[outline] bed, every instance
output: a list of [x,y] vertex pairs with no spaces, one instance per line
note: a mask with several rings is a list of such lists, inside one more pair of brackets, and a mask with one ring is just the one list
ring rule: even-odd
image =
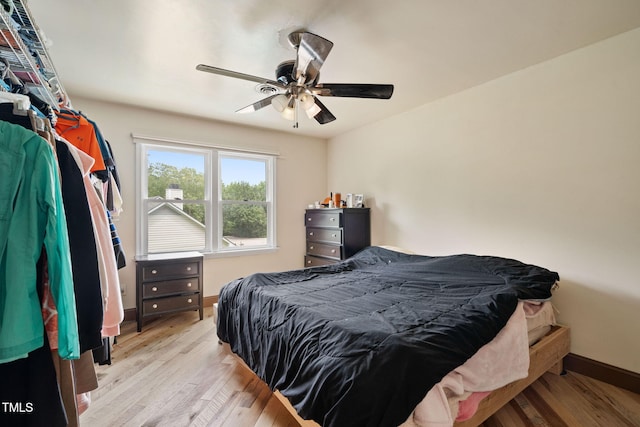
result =
[[[231,282],[223,287],[219,296],[217,316],[217,336],[229,345],[248,367],[292,406],[300,417],[326,426],[389,425],[421,425],[414,415],[427,394],[449,374],[462,366],[483,348],[497,337],[518,311],[522,300],[540,302],[550,300],[552,288],[559,278],[556,272],[510,259],[486,256],[464,255],[433,257],[402,253],[379,247],[368,247],[348,260],[333,265],[276,273],[259,273]],[[533,357],[529,371],[550,365],[536,376],[560,362],[568,342],[564,328],[557,328],[549,333],[563,348],[548,352],[546,336],[537,345],[545,359],[539,368]],[[477,414],[484,414],[487,401],[493,411],[498,391],[481,401]],[[519,381],[527,381],[531,375],[527,371]]]

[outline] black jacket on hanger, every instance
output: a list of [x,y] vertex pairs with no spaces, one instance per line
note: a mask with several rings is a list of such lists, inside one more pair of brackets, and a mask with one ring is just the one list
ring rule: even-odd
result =
[[62,176],[61,185],[69,238],[76,302],[80,348],[80,353],[102,346],[102,339],[101,332],[103,320],[103,308],[96,245],[91,214],[89,208],[82,174],[66,143],[56,140],[56,150],[59,168]]

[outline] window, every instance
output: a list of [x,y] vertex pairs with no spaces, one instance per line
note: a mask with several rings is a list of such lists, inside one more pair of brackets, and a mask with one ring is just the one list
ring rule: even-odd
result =
[[264,247],[269,245],[270,226],[273,222],[270,218],[272,211],[269,207],[270,193],[266,180],[267,172],[270,169],[268,159],[251,156],[243,156],[220,153],[219,157],[220,185],[219,212],[221,217],[222,225],[222,245],[221,250],[232,248]]
[[274,190],[274,156],[270,155],[225,151],[219,149],[184,145],[167,145],[136,141],[138,145],[139,166],[138,181],[139,204],[137,253],[142,255],[149,254],[188,251],[199,251],[205,253],[247,253],[275,248],[275,242],[273,194]]

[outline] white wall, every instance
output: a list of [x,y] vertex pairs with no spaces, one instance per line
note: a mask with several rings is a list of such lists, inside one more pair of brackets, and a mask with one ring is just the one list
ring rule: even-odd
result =
[[120,279],[126,290],[123,300],[125,309],[135,307],[135,196],[135,146],[131,137],[132,133],[157,137],[273,151],[281,154],[276,163],[277,181],[276,203],[277,209],[277,238],[278,250],[269,254],[205,259],[204,268],[204,296],[218,295],[222,285],[234,279],[259,271],[278,271],[304,267],[305,246],[304,229],[304,208],[326,192],[326,140],[272,131],[261,130],[137,108],[77,97],[71,94],[74,109],[80,110],[97,123],[101,131],[112,147],[121,181],[124,211],[115,223],[127,257],[127,266],[119,271]]
[[572,327],[572,353],[640,373],[640,336],[637,331],[640,297],[640,28],[616,37],[507,76],[330,140],[328,156],[328,187],[330,191],[364,193],[372,212],[373,243],[398,245],[429,255],[470,253],[505,256],[557,270],[562,280],[554,298],[561,322]]

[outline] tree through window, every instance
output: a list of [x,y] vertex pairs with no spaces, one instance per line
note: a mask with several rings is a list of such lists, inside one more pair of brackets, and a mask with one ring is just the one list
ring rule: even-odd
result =
[[142,185],[139,191],[142,210],[138,248],[138,254],[188,251],[215,252],[245,251],[249,249],[267,249],[275,247],[273,199],[274,157],[269,155],[222,152],[218,150],[199,147],[168,146],[145,143],[140,146],[142,176],[140,180]]

